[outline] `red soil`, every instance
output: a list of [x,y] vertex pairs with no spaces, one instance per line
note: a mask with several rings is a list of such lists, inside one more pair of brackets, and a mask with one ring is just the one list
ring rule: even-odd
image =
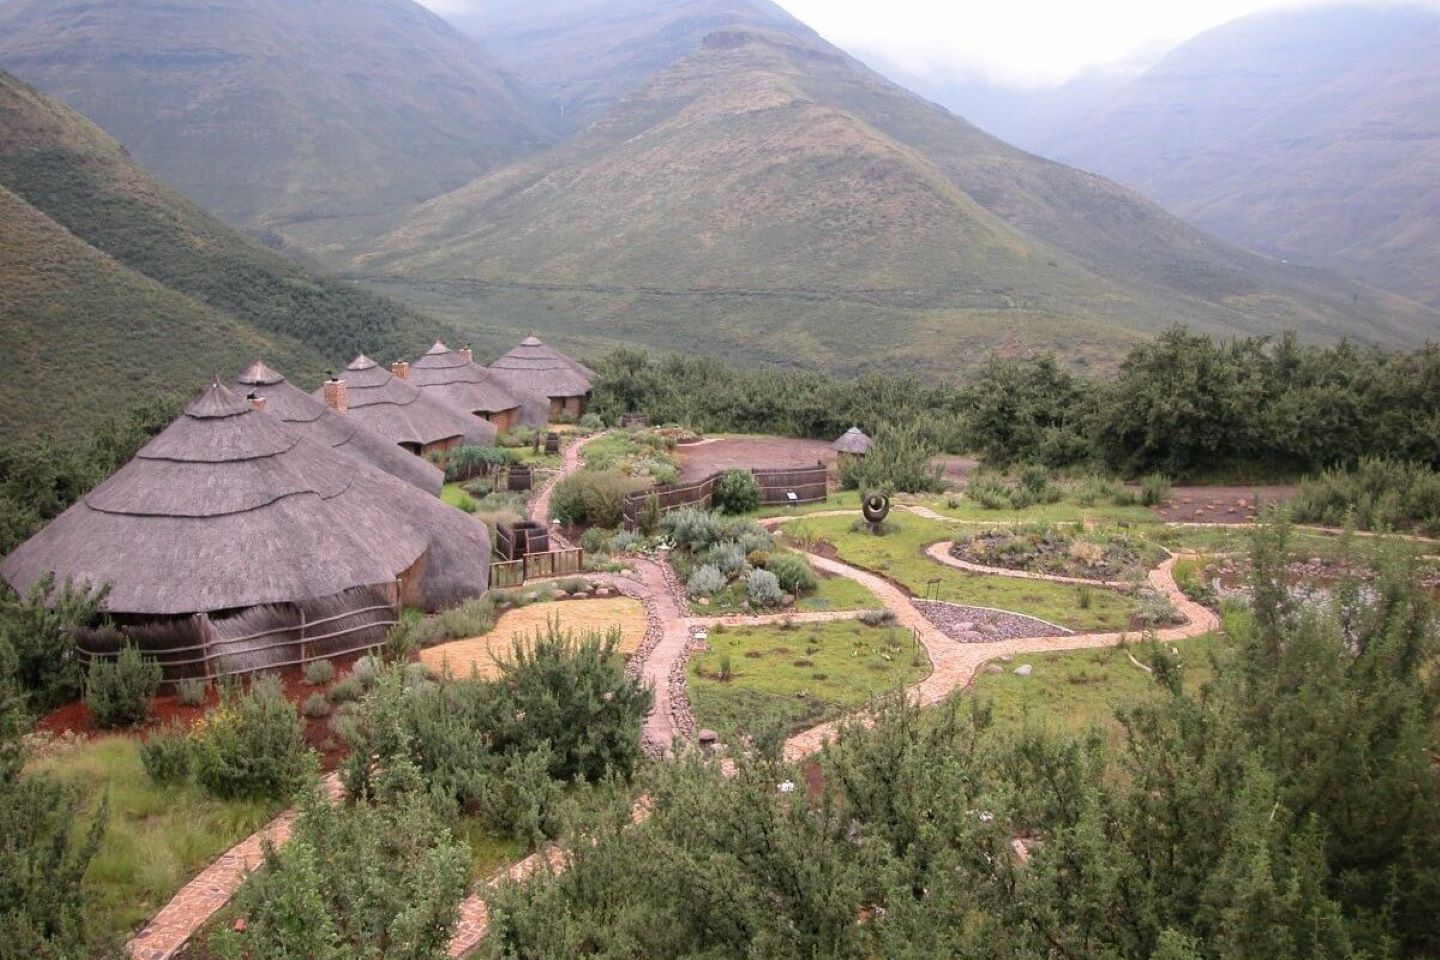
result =
[[820,461],[833,471],[836,455],[825,441],[762,436],[748,436],[731,438],[719,438],[698,444],[679,445],[676,451],[680,460],[682,481],[698,480],[716,472],[733,468],[766,468],[781,469],[813,466]]
[[1155,511],[1167,522],[1244,523],[1253,521],[1259,512],[1257,506],[1271,505],[1293,499],[1299,492],[1298,486],[1239,486],[1225,487],[1214,486],[1210,487],[1174,487],[1170,502]]

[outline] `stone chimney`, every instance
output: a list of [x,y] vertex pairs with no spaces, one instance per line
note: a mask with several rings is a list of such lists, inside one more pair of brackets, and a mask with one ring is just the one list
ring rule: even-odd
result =
[[473,354],[471,346],[467,345],[457,351],[466,364],[473,363]]
[[396,360],[392,366],[391,371],[394,377],[401,380],[408,380],[410,375],[410,364],[402,360]]
[[332,378],[325,382],[323,390],[324,401],[327,407],[341,414],[348,412],[348,385],[346,380]]
[[247,395],[247,399],[256,410],[263,412],[267,410],[267,402],[266,398],[260,396],[253,392]]

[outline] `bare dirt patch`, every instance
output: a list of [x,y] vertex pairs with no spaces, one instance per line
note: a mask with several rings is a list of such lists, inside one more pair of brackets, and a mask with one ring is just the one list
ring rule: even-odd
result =
[[782,469],[814,466],[817,461],[824,462],[829,470],[834,470],[836,456],[826,441],[763,436],[717,437],[702,443],[681,445],[676,449],[680,459],[682,481],[698,480],[718,471],[734,468],[771,468]]
[[643,603],[628,597],[571,600],[558,607],[552,604],[536,604],[505,612],[489,634],[439,645],[422,651],[419,658],[431,671],[439,674],[448,669],[456,677],[469,677],[473,669],[481,678],[492,679],[499,675],[497,657],[508,656],[518,638],[525,639],[546,628],[548,617],[557,616],[564,628],[579,636],[589,631],[605,632],[613,627],[620,627],[622,635],[619,652],[628,657],[638,649],[645,636],[647,622]]
[[1169,503],[1155,511],[1166,522],[1233,523],[1252,522],[1259,514],[1261,507],[1291,500],[1299,494],[1299,486],[1209,486],[1205,487],[1175,487]]

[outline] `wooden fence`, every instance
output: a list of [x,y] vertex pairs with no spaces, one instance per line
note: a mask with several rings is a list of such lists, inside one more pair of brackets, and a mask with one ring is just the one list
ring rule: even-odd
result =
[[529,580],[578,575],[584,572],[584,551],[580,547],[530,554],[518,560],[492,562],[490,570],[490,589],[504,589],[520,587]]
[[[761,506],[793,505],[823,502],[828,499],[828,478],[826,466],[822,463],[812,467],[780,469],[754,469],[750,471],[761,486]],[[687,483],[659,486],[625,496],[623,507],[626,527],[633,528],[638,525],[640,514],[653,497],[661,513],[690,506],[698,506],[708,509],[713,508],[714,490],[723,473],[715,473],[700,480]]]

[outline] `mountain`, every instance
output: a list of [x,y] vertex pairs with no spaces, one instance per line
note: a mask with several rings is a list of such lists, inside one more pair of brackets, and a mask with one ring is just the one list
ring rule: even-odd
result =
[[0,4],[0,65],[81,111],[124,144],[147,170],[229,222],[322,249],[330,234],[349,235],[368,220],[455,188],[497,165],[550,142],[553,112],[486,59],[475,43],[412,0],[8,0]]
[[1237,20],[1182,45],[1092,113],[1051,132],[1042,145],[1047,155],[1102,173],[1138,189],[1205,230],[1273,256],[1334,267],[1433,306],[1440,306],[1440,141],[1440,9],[1430,6],[1368,4],[1281,10]]
[[1224,334],[1295,328],[1312,337],[1352,336],[1395,345],[1434,335],[1440,314],[1317,271],[1286,267],[1215,241],[1112,182],[1023,153],[888,81],[816,37],[725,30],[708,36],[701,49],[661,72],[583,132],[542,155],[520,161],[423,206],[356,260],[356,270],[438,297],[471,298],[468,309],[502,310],[537,327],[768,361],[856,371],[878,362],[944,374],[975,365],[991,349],[1055,348],[1082,360],[1111,364],[1116,351],[1174,322]]
[[811,38],[814,32],[768,0],[484,0],[462,8],[449,18],[484,44],[484,48],[560,109],[567,130],[583,128],[662,70],[698,49],[707,34],[722,29],[761,29]]
[[374,294],[305,268],[260,247],[158,183],[131,162],[121,146],[76,112],[0,71],[0,331],[0,350],[12,367],[0,390],[0,419],[6,432],[73,436],[104,414],[126,410],[129,398],[161,388],[194,389],[202,377],[235,370],[261,356],[299,382],[314,381],[331,365],[363,348],[389,356],[411,355],[447,328]]

